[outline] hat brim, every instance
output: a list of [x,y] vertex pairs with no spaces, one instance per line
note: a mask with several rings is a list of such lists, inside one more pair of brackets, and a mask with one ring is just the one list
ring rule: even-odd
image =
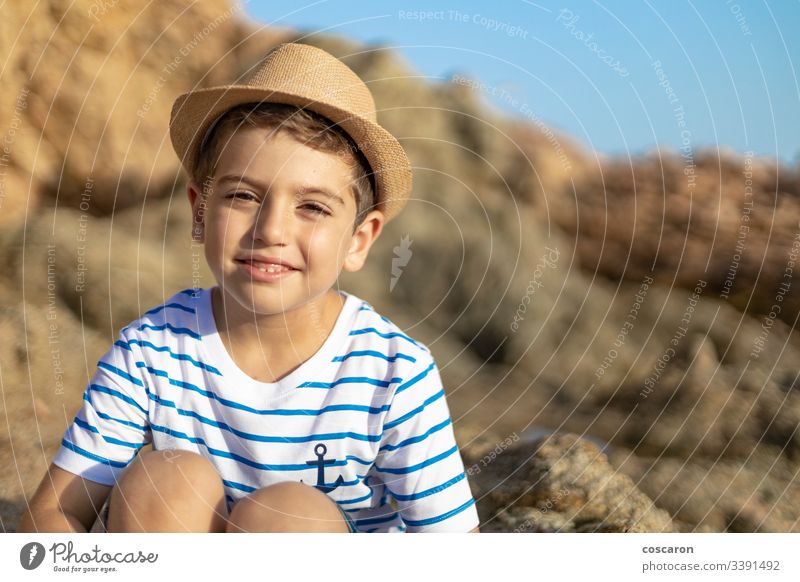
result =
[[410,163],[403,148],[394,136],[376,123],[343,110],[333,105],[312,100],[295,94],[242,85],[232,85],[198,90],[180,95],[173,105],[170,122],[170,135],[173,146],[189,176],[193,176],[200,143],[212,123],[227,110],[241,104],[263,102],[289,104],[310,110],[325,116],[346,131],[358,146],[370,164],[376,183],[378,208],[384,213],[387,221],[399,213],[407,201],[412,187],[412,175]]

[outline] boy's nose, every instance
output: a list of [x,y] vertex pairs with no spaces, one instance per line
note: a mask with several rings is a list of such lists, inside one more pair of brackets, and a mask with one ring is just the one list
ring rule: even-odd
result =
[[253,231],[254,238],[263,242],[268,245],[281,244],[285,242],[284,240],[288,222],[290,218],[290,209],[286,204],[278,203],[274,200],[267,198],[261,205],[254,220]]

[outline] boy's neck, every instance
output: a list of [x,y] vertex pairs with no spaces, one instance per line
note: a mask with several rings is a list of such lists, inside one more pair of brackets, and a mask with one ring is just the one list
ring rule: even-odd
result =
[[252,312],[248,313],[238,305],[225,304],[226,296],[218,286],[212,289],[212,308],[217,330],[230,356],[241,369],[257,381],[274,382],[291,372],[317,352],[330,334],[342,310],[345,300],[339,293],[332,289],[321,297],[293,311],[272,315],[255,316]]

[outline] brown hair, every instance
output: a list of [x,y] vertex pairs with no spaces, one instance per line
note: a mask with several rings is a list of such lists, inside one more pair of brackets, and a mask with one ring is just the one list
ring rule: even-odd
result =
[[356,215],[354,230],[363,220],[368,212],[376,207],[374,177],[369,163],[352,138],[341,128],[329,119],[315,112],[292,105],[265,102],[244,104],[228,109],[214,124],[199,147],[195,176],[191,177],[199,184],[205,184],[213,178],[223,142],[223,138],[236,130],[246,126],[285,132],[304,145],[326,153],[334,154],[353,168],[353,192],[356,204]]

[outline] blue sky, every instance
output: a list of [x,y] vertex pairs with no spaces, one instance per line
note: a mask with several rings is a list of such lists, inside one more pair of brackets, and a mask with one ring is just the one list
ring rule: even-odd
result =
[[244,4],[245,14],[265,25],[294,27],[309,33],[341,34],[366,43],[395,47],[418,71],[432,81],[445,82],[454,75],[466,75],[484,84],[485,101],[508,115],[522,117],[534,115],[589,147],[608,154],[639,154],[658,146],[675,149],[688,141],[693,148],[719,147],[794,162],[800,158],[800,2],[751,0],[604,2],[581,0],[554,3],[511,0],[500,2],[411,1],[393,2],[330,0],[285,3],[249,1]]

